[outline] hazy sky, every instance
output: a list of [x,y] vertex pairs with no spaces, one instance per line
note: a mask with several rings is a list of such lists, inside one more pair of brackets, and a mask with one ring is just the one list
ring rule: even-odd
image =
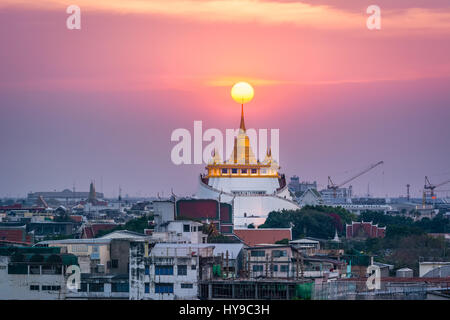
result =
[[[173,165],[170,159],[172,130],[184,127],[193,133],[193,121],[202,119],[204,128],[231,128],[239,126],[240,108],[229,96],[232,83],[242,80],[248,81],[255,87],[255,98],[245,108],[247,128],[280,128],[281,172],[289,176],[295,174],[306,180],[316,180],[321,188],[326,186],[328,174],[339,182],[381,159],[385,164],[355,181],[353,185],[357,194],[366,194],[369,183],[371,193],[380,196],[405,194],[405,185],[410,182],[413,195],[419,196],[425,174],[436,183],[450,178],[450,4],[447,0],[389,0],[227,1],[180,0],[90,1],[61,1],[1,0],[0,6],[0,196],[22,196],[31,191],[61,190],[75,185],[77,190],[88,190],[91,179],[108,196],[117,196],[120,184],[125,195],[144,195],[169,194],[172,187],[176,194],[188,195],[196,192],[198,175],[204,171],[204,165]],[[366,28],[367,7],[375,3],[381,7],[381,31],[371,31]],[[68,30],[66,8],[71,3],[81,7],[81,30]]]

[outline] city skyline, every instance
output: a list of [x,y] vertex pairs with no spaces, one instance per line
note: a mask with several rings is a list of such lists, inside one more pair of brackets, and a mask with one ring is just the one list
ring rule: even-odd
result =
[[[420,197],[425,175],[435,184],[450,178],[450,128],[447,123],[450,116],[450,65],[448,59],[450,52],[450,6],[447,1],[436,1],[429,5],[426,1],[378,1],[382,14],[382,30],[370,31],[366,27],[368,1],[301,1],[257,1],[240,15],[231,17],[232,7],[226,0],[208,6],[204,1],[188,1],[191,10],[177,10],[178,0],[165,7],[161,1],[148,1],[135,8],[119,2],[96,2],[78,1],[82,14],[82,30],[68,30],[65,25],[67,5],[60,1],[49,1],[44,5],[7,1],[0,3],[0,40],[8,45],[0,57],[0,147],[3,152],[0,161],[0,196],[23,196],[32,191],[71,189],[75,180],[77,190],[87,190],[90,181],[95,179],[98,190],[110,197],[117,197],[120,184],[124,195],[155,195],[159,193],[188,195],[196,192],[196,182],[205,165],[174,165],[170,160],[170,152],[175,143],[170,141],[171,132],[178,127],[193,130],[193,121],[202,120],[205,128],[238,128],[240,109],[232,100],[229,91],[233,83],[246,80],[255,87],[255,99],[245,107],[247,128],[280,128],[280,153],[282,170],[288,178],[294,174],[307,181],[317,181],[320,187],[326,188],[328,175],[338,183],[370,164],[382,160],[386,164],[352,183],[356,194],[365,195],[369,182],[371,194],[379,197],[406,195],[406,184],[410,183],[412,196]],[[272,18],[271,12],[280,12],[279,19]]]

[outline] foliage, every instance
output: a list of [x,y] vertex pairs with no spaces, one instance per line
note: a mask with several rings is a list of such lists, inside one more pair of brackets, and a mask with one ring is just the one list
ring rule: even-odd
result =
[[289,239],[285,238],[281,240],[275,242],[275,244],[288,245],[289,243]]
[[97,238],[113,232],[119,230],[126,230],[140,233],[144,233],[144,229],[148,229],[149,227],[149,217],[144,216],[139,218],[133,219],[129,221],[123,225],[121,225],[109,230],[100,230],[97,235]]
[[334,237],[336,228],[340,234],[343,235],[343,224],[352,222],[352,219],[356,219],[356,216],[348,211],[340,207],[336,208],[327,206],[306,206],[299,210],[286,210],[275,212],[271,212],[263,225],[259,226],[259,228],[288,228],[293,226],[292,234],[294,239],[300,238],[306,236],[325,239]]
[[380,227],[386,226],[386,237],[391,238],[395,238],[413,235],[418,235],[426,233],[450,233],[450,220],[445,218],[441,213],[432,219],[426,218],[416,221],[409,217],[386,215],[381,212],[372,212],[366,211],[361,213],[358,219],[360,221],[371,221],[375,224],[379,224]]
[[210,235],[207,240],[208,243],[239,243],[240,241],[233,238],[219,233],[219,234],[214,235]]

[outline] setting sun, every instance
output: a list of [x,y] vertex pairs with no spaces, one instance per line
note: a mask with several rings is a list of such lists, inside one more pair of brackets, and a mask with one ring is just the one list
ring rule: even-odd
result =
[[249,102],[253,99],[254,95],[254,91],[252,86],[249,83],[245,82],[238,82],[232,87],[231,94],[232,98],[237,102],[241,104],[243,104]]

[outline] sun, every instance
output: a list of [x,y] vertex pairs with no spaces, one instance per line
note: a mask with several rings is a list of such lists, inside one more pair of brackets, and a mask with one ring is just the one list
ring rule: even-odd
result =
[[253,99],[254,95],[254,90],[252,86],[249,83],[245,82],[239,82],[235,84],[234,85],[231,90],[231,95],[234,100],[240,104],[243,104],[249,102]]

